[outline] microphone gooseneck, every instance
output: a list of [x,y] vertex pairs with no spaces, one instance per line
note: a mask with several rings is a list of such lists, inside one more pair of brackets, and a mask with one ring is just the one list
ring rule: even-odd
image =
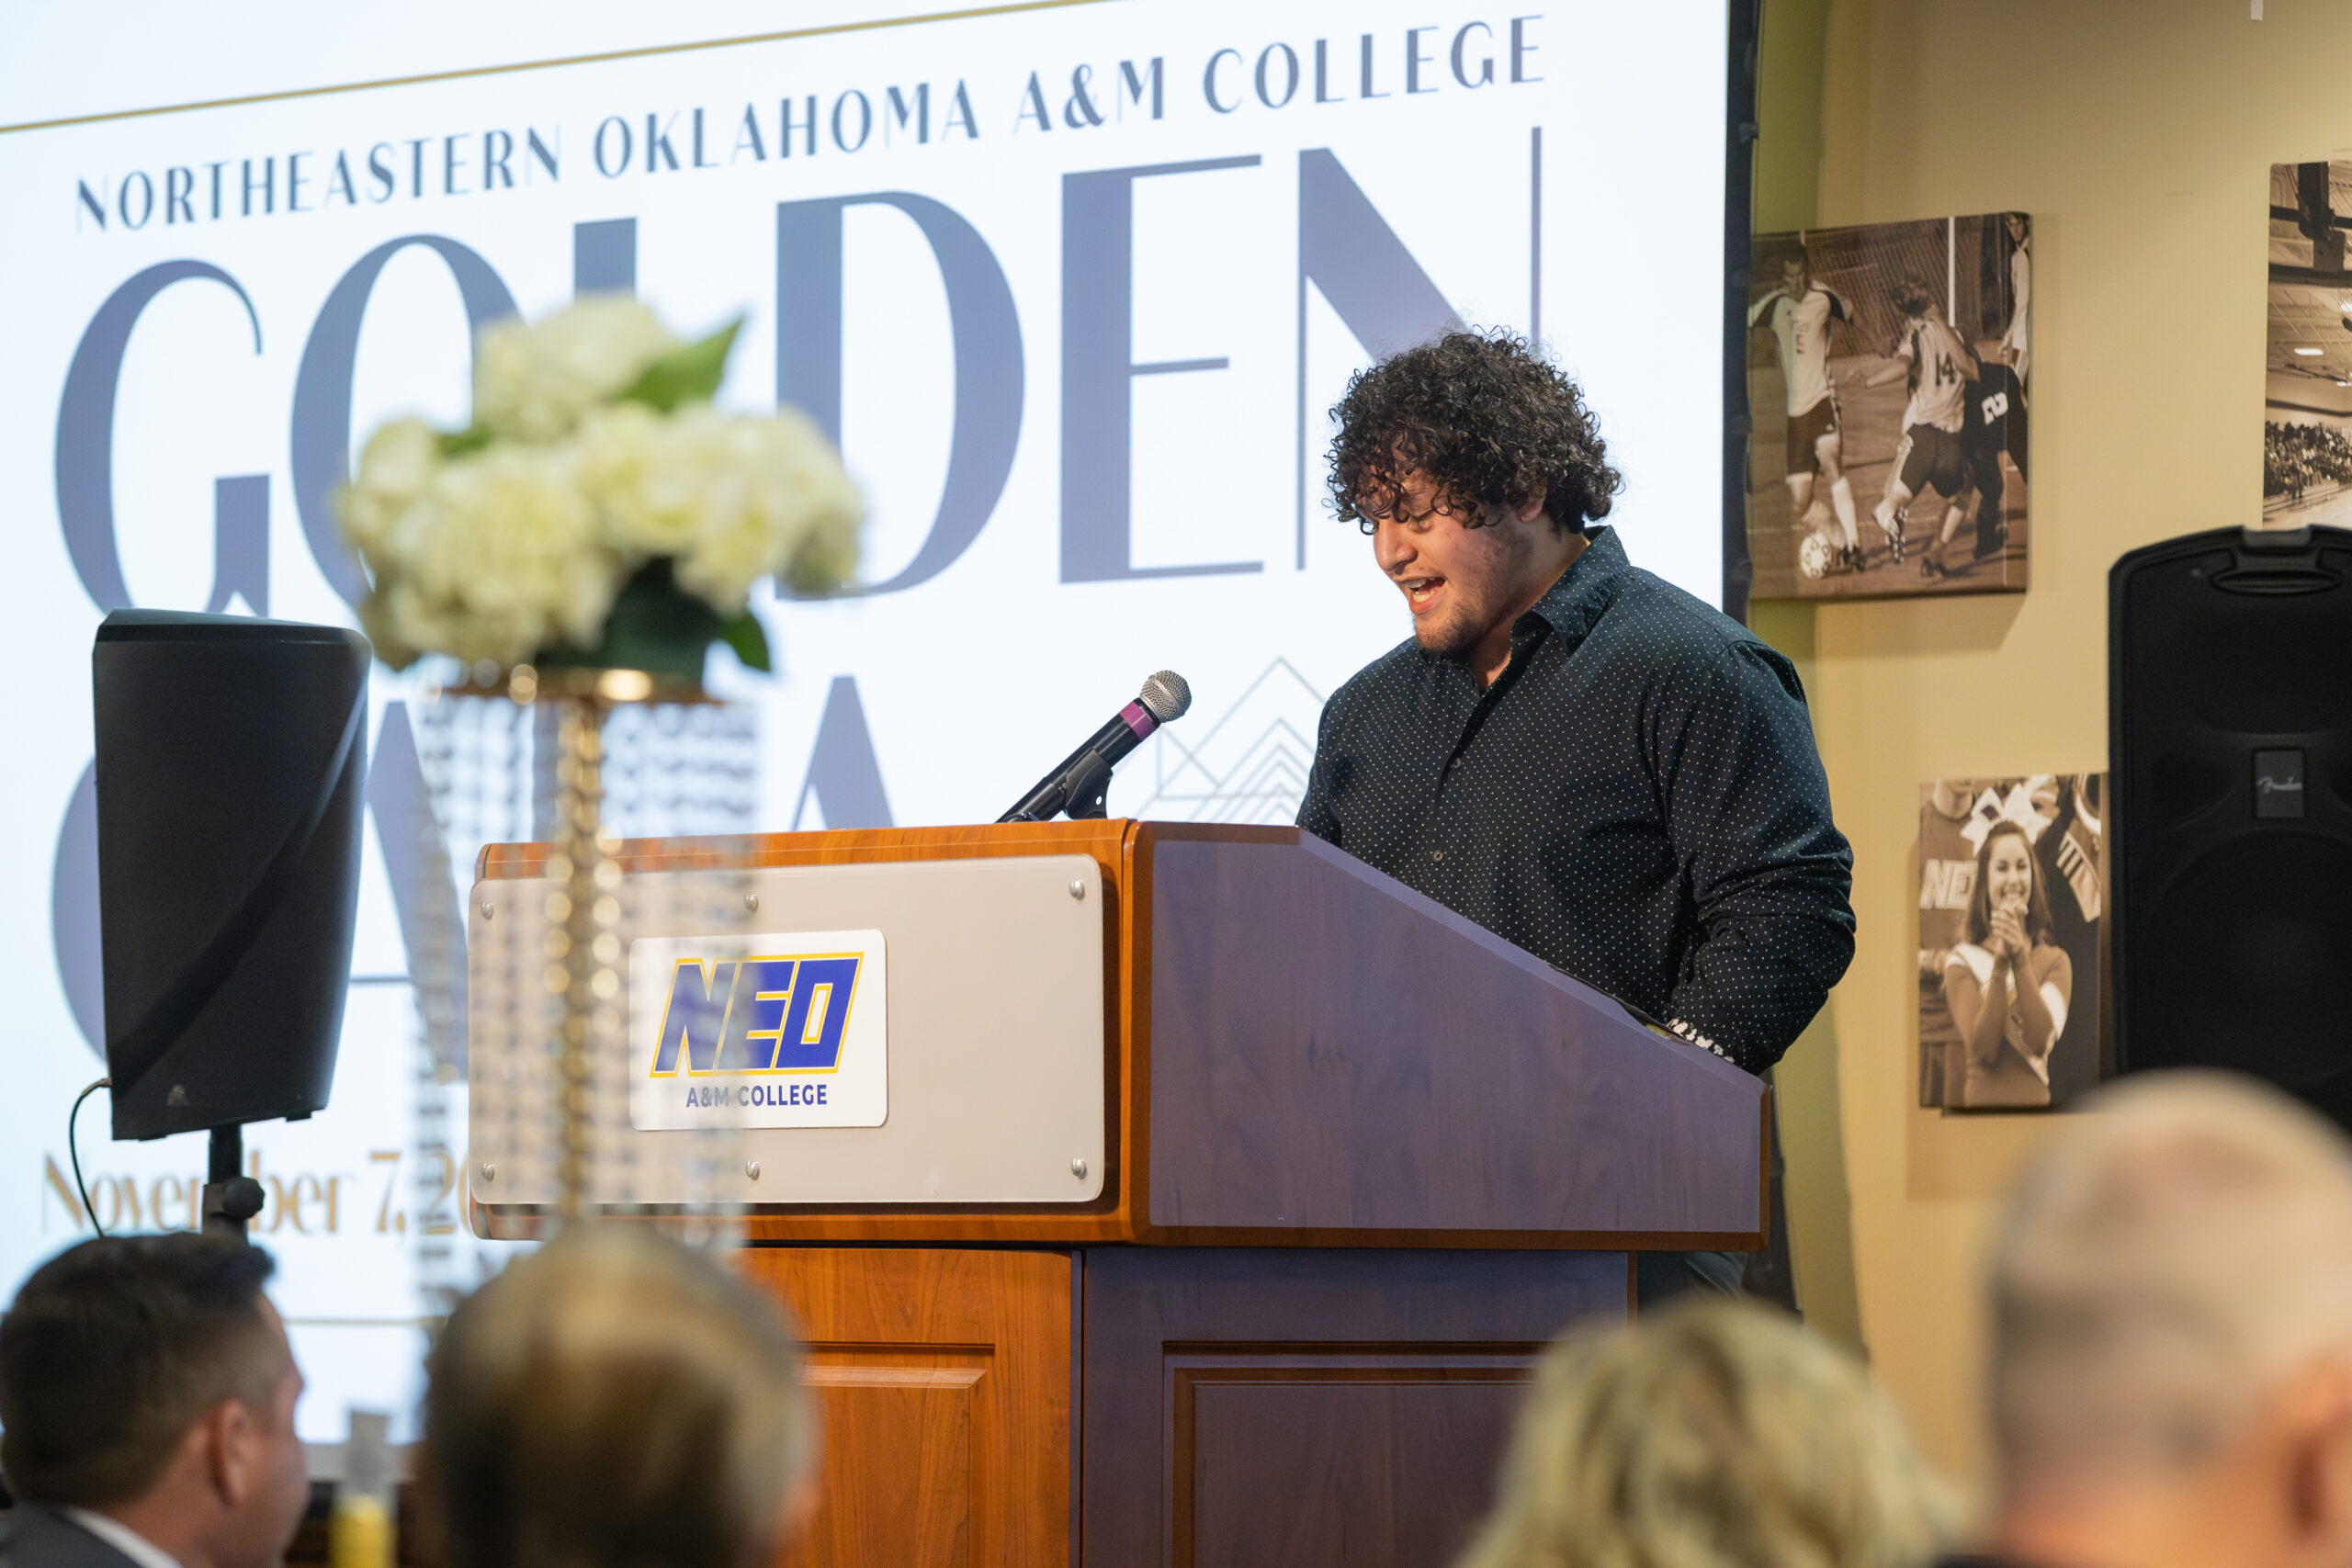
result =
[[1043,779],[997,821],[1046,821],[1065,811],[1074,819],[1102,817],[1104,813],[1103,796],[1114,767],[1160,726],[1183,716],[1192,701],[1189,684],[1176,672],[1163,670],[1148,678],[1139,694]]

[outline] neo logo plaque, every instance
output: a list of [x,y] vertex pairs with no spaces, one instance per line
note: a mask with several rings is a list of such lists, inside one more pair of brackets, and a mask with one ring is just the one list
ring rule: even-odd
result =
[[884,938],[877,930],[639,939],[630,945],[628,1023],[631,1122],[640,1131],[719,1127],[879,1126],[888,1119],[887,995]]

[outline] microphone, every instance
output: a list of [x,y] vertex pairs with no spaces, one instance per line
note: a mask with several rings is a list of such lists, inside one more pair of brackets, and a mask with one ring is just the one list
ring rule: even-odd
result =
[[999,822],[1046,821],[1065,811],[1072,819],[1099,818],[1105,815],[1104,797],[1113,767],[1162,724],[1171,722],[1187,712],[1192,698],[1187,682],[1174,671],[1161,671],[1146,681],[1137,698],[1125,707],[1027,793]]

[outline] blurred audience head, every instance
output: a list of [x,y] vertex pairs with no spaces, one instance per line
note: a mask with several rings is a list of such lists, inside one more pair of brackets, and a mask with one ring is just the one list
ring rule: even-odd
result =
[[1913,1568],[1934,1558],[1953,1520],[1951,1501],[1917,1453],[1891,1403],[1860,1365],[1777,1311],[1720,1298],[1690,1297],[1631,1325],[1573,1331],[1552,1348],[1521,1418],[1504,1470],[1498,1504],[1461,1568]]
[[0,1325],[0,1465],[18,1502],[109,1516],[191,1568],[275,1568],[309,1501],[308,1477],[293,1414],[302,1385],[282,1323],[262,1291],[273,1265],[267,1254],[236,1241],[180,1233],[96,1238],[68,1248],[27,1278]]
[[424,1469],[427,1503],[448,1568],[766,1568],[811,1497],[818,1436],[813,1404],[801,1385],[798,1344],[777,1306],[711,1259],[653,1233],[613,1224],[575,1230],[509,1267],[456,1310],[428,1359]]
[[2004,1552],[2054,1567],[2184,1563],[2339,1568],[2352,1560],[2352,1145],[2330,1124],[2270,1089],[2213,1074],[2168,1074],[2129,1080],[2094,1098],[2030,1167],[2009,1202],[1990,1269],[1993,1342],[1989,1380]]

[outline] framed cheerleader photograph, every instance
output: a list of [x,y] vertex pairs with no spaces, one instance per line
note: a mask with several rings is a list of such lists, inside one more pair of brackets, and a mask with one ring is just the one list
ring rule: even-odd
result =
[[2062,1107],[2111,1072],[2103,1030],[2101,933],[2107,886],[2103,773],[2075,773],[1937,781],[1920,787],[1917,852],[1918,1104],[1967,1111],[2045,1110]]

